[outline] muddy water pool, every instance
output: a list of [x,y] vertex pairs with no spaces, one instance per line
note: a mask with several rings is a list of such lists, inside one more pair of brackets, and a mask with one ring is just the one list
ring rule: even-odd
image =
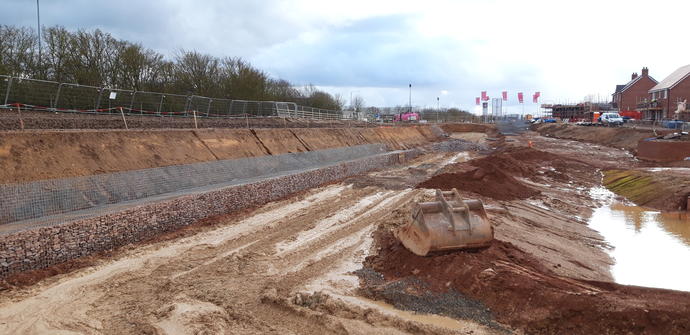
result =
[[622,284],[690,291],[690,241],[690,217],[685,213],[664,213],[632,205],[625,201],[617,201],[614,194],[603,188],[596,188],[591,190],[592,197],[603,200],[604,205],[594,211],[589,221],[590,227],[598,231],[613,248],[609,252],[615,262],[610,270],[616,282]]

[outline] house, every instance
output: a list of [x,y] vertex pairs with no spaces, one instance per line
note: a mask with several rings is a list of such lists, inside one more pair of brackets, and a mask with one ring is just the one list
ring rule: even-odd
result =
[[649,75],[649,71],[647,67],[642,68],[641,75],[633,73],[630,81],[626,84],[616,86],[616,90],[613,96],[613,104],[619,113],[635,111],[639,102],[648,98],[650,89],[659,83]]
[[686,65],[676,70],[663,80],[649,90],[648,100],[641,104],[640,109],[644,113],[646,119],[678,119],[686,121],[690,121],[690,112],[683,111],[677,114],[675,113],[678,107],[678,103],[690,99],[690,65]]

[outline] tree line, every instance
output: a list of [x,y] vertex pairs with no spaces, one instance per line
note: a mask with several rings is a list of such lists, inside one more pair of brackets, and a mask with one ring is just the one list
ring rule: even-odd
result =
[[159,53],[140,44],[118,39],[99,29],[70,31],[61,26],[45,27],[41,30],[42,49],[39,57],[38,37],[34,29],[0,24],[0,75],[46,80],[92,86],[131,90],[202,96],[227,99],[294,102],[301,105],[341,111],[345,101],[340,95],[332,95],[311,85],[299,89],[286,80],[273,78],[239,57],[217,57],[195,51],[180,50],[170,59]]

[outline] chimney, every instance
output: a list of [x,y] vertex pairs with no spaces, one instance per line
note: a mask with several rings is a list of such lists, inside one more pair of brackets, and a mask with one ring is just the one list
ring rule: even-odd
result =
[[638,76],[639,75],[635,72],[634,72],[631,77],[631,80],[633,80],[637,78]]
[[647,67],[643,67],[642,72],[641,72],[643,77],[647,77],[648,75],[648,69]]

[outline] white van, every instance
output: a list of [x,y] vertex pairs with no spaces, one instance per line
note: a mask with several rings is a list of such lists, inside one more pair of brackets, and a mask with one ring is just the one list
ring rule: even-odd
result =
[[604,113],[599,117],[599,122],[603,124],[603,125],[612,126],[618,126],[623,124],[624,122],[622,117],[617,113]]

